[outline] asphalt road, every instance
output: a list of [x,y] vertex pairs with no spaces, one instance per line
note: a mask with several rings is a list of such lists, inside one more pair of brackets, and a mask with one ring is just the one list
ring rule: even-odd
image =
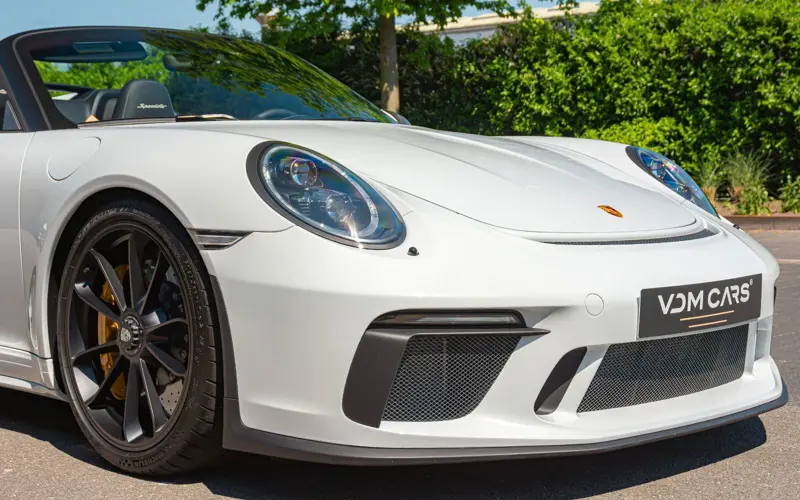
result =
[[793,396],[787,406],[766,415],[695,435],[608,454],[584,457],[447,466],[395,468],[350,468],[297,463],[231,453],[214,468],[169,482],[152,481],[123,475],[108,469],[96,453],[85,443],[66,404],[23,394],[0,390],[0,499],[193,499],[198,498],[277,499],[504,499],[604,497],[630,499],[671,498],[747,498],[800,499],[800,368],[800,232],[785,233],[759,232],[753,234],[771,248],[782,263],[772,350]]

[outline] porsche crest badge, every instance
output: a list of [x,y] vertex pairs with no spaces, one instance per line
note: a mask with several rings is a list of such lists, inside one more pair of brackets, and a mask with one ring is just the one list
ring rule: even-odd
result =
[[607,205],[599,205],[598,208],[611,215],[619,218],[623,218],[623,214],[619,211],[612,207]]

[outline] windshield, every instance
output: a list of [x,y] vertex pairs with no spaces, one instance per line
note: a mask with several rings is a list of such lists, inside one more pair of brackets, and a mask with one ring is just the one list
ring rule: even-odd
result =
[[31,52],[36,66],[59,112],[75,124],[122,120],[172,118],[183,120],[217,119],[222,120],[340,120],[394,122],[387,114],[330,76],[298,58],[280,49],[249,41],[192,32],[147,31],[141,33],[141,41],[70,42]]

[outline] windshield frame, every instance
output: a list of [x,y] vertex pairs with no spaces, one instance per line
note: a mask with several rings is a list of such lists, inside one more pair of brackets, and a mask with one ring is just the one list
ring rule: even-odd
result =
[[[75,124],[59,112],[36,65],[33,54],[51,48],[83,42],[101,42],[111,40],[125,42],[146,42],[151,36],[200,36],[233,40],[239,40],[234,37],[181,30],[132,27],[74,27],[48,29],[21,33],[0,41],[0,63],[8,76],[13,77],[16,85],[10,84],[12,92],[21,105],[17,108],[25,115],[22,120],[25,131],[76,129],[86,126],[90,127],[154,123],[170,123],[180,121],[179,117],[159,119],[132,119],[101,121],[88,124]],[[387,118],[387,123],[396,123],[396,119],[376,106]],[[318,68],[296,56],[292,55],[317,71],[323,72]],[[371,106],[375,105],[340,83]],[[254,40],[246,43],[261,44]]]

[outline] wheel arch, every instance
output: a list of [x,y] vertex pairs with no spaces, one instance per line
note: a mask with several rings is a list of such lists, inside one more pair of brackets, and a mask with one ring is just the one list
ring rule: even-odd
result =
[[59,364],[57,345],[57,314],[58,294],[64,267],[75,237],[82,227],[100,208],[109,203],[120,200],[143,201],[153,204],[171,215],[180,226],[186,229],[188,225],[184,215],[163,203],[160,198],[143,190],[129,187],[118,186],[100,189],[89,194],[75,204],[58,229],[51,252],[47,259],[49,266],[43,283],[45,304],[42,338],[48,347],[53,364],[56,389],[63,391],[64,387]]

